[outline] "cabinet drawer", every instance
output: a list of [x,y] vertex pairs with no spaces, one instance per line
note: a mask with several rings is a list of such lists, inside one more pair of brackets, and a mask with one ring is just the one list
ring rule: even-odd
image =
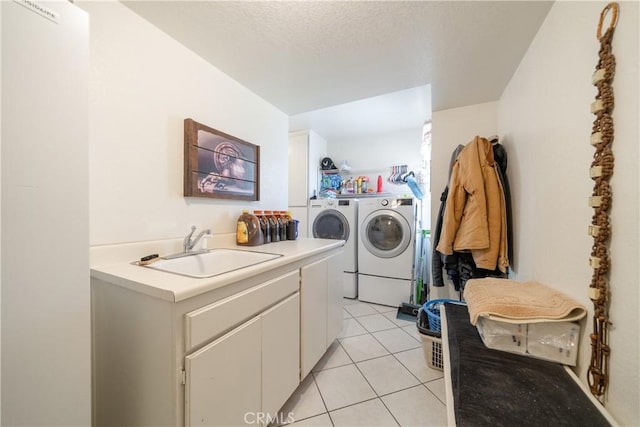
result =
[[186,314],[185,331],[185,348],[187,352],[219,335],[245,320],[263,311],[270,306],[299,290],[299,272],[297,270],[290,273],[244,291]]

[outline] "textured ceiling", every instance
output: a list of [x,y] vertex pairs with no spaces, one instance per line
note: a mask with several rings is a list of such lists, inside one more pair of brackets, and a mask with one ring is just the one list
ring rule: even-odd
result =
[[431,85],[432,108],[438,110],[498,100],[545,17],[552,3],[543,1],[220,1],[122,1],[125,5],[227,74],[290,116],[426,85]]

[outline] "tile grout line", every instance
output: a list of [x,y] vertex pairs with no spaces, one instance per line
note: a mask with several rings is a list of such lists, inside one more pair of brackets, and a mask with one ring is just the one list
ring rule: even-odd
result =
[[[332,419],[325,401],[325,399],[316,381],[316,376],[312,369],[312,370],[309,375],[312,375],[313,382],[319,394],[323,404],[325,411],[324,413],[328,415],[333,427],[334,424]],[[315,416],[322,415],[320,414],[319,414]]]
[[[324,406],[324,412],[293,421],[294,423],[306,420],[326,414],[328,416],[332,426],[336,426],[330,411],[329,411],[323,395],[316,381],[316,374],[326,370],[330,370],[347,366],[350,364],[354,365],[374,393],[375,397],[358,402],[333,409],[332,411],[337,411],[377,399],[379,400],[391,416],[397,425],[401,425],[385,403],[382,398],[388,396],[417,387],[422,386],[426,388],[434,397],[446,407],[442,401],[426,384],[443,378],[438,378],[423,382],[400,360],[396,356],[397,353],[412,351],[420,347],[400,350],[396,352],[392,352],[365,327],[358,319],[364,317],[379,314],[391,322],[393,327],[386,329],[382,329],[374,332],[390,331],[397,328],[401,329],[416,341],[420,343],[411,333],[404,329],[408,324],[403,327],[396,323],[384,313],[392,313],[392,310],[381,312],[376,309],[372,304],[355,300],[356,301],[346,305],[362,304],[366,305],[373,309],[376,313],[363,314],[356,316],[352,314],[343,306],[343,310],[351,317],[343,317],[343,321],[349,319],[354,319],[358,325],[362,327],[366,332],[336,339],[337,344],[347,356],[350,362],[346,364],[318,370],[318,371],[311,370],[312,380]],[[383,394],[378,393],[358,365],[359,363],[382,358],[391,354],[396,361],[414,377],[418,382],[418,384]],[[354,360],[343,345],[342,340],[365,335],[371,335],[375,341],[378,343],[389,353],[355,362]]]
[[[402,366],[420,383],[418,384],[423,384],[423,382],[405,365],[401,360],[396,357],[396,353],[392,353],[392,355],[398,362]],[[407,351],[411,351],[409,350],[404,350]]]
[[[370,382],[366,375],[364,374],[356,362],[353,362],[353,363],[358,371],[362,376],[373,391],[375,393],[376,397],[382,404],[398,426],[401,426],[400,422],[396,419],[395,415],[392,412],[387,406],[381,397],[381,396],[373,386]],[[370,400],[374,400],[373,399],[369,399],[358,403],[363,403]],[[378,356],[377,358],[381,358],[389,355]],[[372,358],[367,360],[372,360],[377,359],[375,358]],[[351,357],[347,352],[347,354],[351,359]],[[393,393],[389,393],[387,394],[391,394]],[[413,375],[410,371],[409,372]],[[340,345],[342,345],[341,342]]]
[[[380,358],[388,356],[389,355],[385,355],[363,360],[359,362],[354,362],[358,370],[362,375],[386,408],[399,426],[400,424],[395,418],[384,402],[381,398],[382,396],[386,396],[405,390],[415,387],[422,386],[426,388],[434,397],[446,407],[446,404],[428,387],[425,385],[429,382],[433,382],[442,378],[433,379],[429,381],[423,382],[406,366],[394,355],[399,352],[414,350],[412,349],[407,349],[396,352],[395,353],[391,351],[371,332],[368,333],[386,350],[399,362],[401,366],[407,370],[410,374],[412,376],[418,381],[417,385],[412,386],[399,390],[385,394],[381,396],[373,387],[367,378],[361,370],[357,364],[358,363],[370,360],[374,360]],[[393,322],[395,326],[395,328],[388,329],[386,330],[391,330],[397,328],[400,329],[409,336],[420,344],[422,344],[413,336],[401,326]],[[351,360],[351,356],[345,351]],[[357,317],[354,316],[353,318],[357,321]],[[362,326],[366,329],[360,322],[358,322]],[[358,317],[363,317],[367,315],[359,316]],[[339,344],[342,346],[342,343]]]
[[[376,332],[388,331],[395,329],[399,329],[419,343],[421,343],[401,326],[396,323],[367,303],[361,302],[370,306],[377,313],[364,314],[357,316],[346,310],[348,314],[352,316],[351,318],[367,332],[346,337],[336,338],[338,344],[361,375],[374,393],[376,397],[372,398],[334,409],[331,411],[337,411],[377,399],[381,402],[398,426],[402,426],[385,403],[382,398],[393,394],[421,386],[426,388],[439,402],[443,402],[425,384],[406,366],[394,354],[412,350],[416,348],[401,350],[395,353],[391,351],[366,328],[358,319],[360,317],[371,316],[377,314],[382,315],[393,323],[394,327],[388,329],[384,329]],[[418,384],[414,385],[381,395],[377,392],[358,365],[358,363],[382,358],[391,355],[393,356],[395,360],[399,362],[401,366],[409,372],[411,376],[417,380]],[[373,339],[379,343],[389,354],[374,357],[356,362],[354,360],[343,345],[341,340],[364,335],[371,335]],[[328,415],[333,426],[335,426],[331,413],[328,409],[321,391],[316,382],[316,373],[326,370],[335,369],[341,367],[348,366],[349,364],[338,366],[319,370],[315,372],[312,370],[313,381],[319,393],[326,411],[325,413]],[[438,380],[434,379],[427,382]]]

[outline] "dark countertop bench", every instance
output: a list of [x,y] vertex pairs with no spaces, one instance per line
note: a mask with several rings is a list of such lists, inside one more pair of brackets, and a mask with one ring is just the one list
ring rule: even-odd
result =
[[516,354],[487,348],[483,343],[475,327],[470,323],[467,307],[453,304],[444,304],[444,312],[443,341],[447,339],[445,354],[445,375],[450,375],[446,382],[453,400],[453,408],[449,408],[450,425],[465,426],[587,426],[591,427],[612,425],[613,419],[607,418],[599,408],[599,404],[586,393],[563,365]]

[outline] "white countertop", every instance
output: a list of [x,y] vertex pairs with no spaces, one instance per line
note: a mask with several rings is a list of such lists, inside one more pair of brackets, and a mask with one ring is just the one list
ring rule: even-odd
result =
[[276,259],[209,278],[193,278],[165,272],[133,264],[137,259],[105,265],[99,265],[91,267],[91,277],[136,291],[145,294],[173,302],[177,302],[271,270],[343,246],[345,242],[340,240],[302,238],[297,240],[272,243],[255,247],[235,246],[228,246],[228,248],[282,254],[283,256]]

